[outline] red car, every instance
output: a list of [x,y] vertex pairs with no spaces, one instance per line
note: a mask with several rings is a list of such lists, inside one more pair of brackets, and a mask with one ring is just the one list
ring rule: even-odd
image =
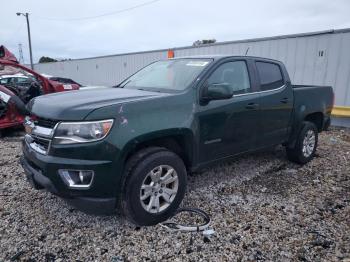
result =
[[19,126],[23,123],[26,113],[25,105],[33,98],[40,95],[71,90],[78,90],[80,85],[74,84],[66,84],[51,80],[22,65],[19,64],[15,56],[8,50],[4,46],[0,46],[0,75],[18,74],[19,73],[31,78],[28,85],[19,85],[13,83],[9,84],[0,84],[0,133],[4,128]]

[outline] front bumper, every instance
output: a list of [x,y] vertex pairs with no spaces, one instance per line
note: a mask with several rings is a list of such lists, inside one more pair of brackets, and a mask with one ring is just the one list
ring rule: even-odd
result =
[[[23,150],[23,155],[20,159],[21,164],[25,172],[27,178],[31,185],[36,189],[44,189],[64,199],[71,205],[84,212],[92,214],[113,214],[116,210],[116,188],[111,186],[111,184],[116,184],[110,179],[114,176],[111,173],[113,169],[113,165],[110,161],[70,159],[39,154],[30,147],[25,140],[22,142]],[[70,189],[58,174],[58,169],[85,169],[94,170],[96,177],[90,189],[84,190]]]

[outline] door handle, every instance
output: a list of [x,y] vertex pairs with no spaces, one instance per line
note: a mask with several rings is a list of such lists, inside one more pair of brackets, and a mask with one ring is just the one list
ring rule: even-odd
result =
[[251,102],[253,103],[248,103],[245,108],[248,109],[253,110],[258,108],[259,106],[259,104],[255,103]]
[[280,102],[285,104],[289,102],[287,101],[290,99],[286,98],[284,98],[280,100]]

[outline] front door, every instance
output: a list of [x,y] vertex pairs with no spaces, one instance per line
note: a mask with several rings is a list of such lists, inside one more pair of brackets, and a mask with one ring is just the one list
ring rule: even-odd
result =
[[198,123],[199,133],[199,146],[198,159],[200,163],[204,163],[253,149],[256,145],[256,139],[259,123],[259,107],[258,102],[259,98],[259,94],[254,92],[254,87],[251,82],[247,61],[243,60],[231,60],[219,64],[209,76],[206,81],[206,85],[223,83],[229,84],[234,91],[233,97],[225,100],[211,100],[208,104],[200,106],[196,115]]

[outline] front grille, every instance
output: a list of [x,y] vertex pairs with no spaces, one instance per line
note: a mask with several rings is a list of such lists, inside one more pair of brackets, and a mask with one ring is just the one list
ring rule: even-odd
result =
[[43,138],[32,134],[31,136],[33,140],[37,145],[43,149],[43,151],[47,152],[50,144],[50,140],[48,139]]
[[25,137],[27,144],[34,150],[39,153],[44,155],[48,154],[54,130],[53,130],[56,125],[58,121],[38,117],[34,117],[34,121],[30,119],[24,122],[24,126],[25,124],[27,134]]
[[58,122],[57,120],[52,120],[38,117],[35,122],[36,122],[36,125],[48,128],[54,128],[55,126]]
[[51,140],[37,136],[32,134],[32,135],[27,134],[26,136],[25,134],[25,140],[28,145],[29,146],[34,150],[39,153],[45,155],[47,155],[49,150]]

